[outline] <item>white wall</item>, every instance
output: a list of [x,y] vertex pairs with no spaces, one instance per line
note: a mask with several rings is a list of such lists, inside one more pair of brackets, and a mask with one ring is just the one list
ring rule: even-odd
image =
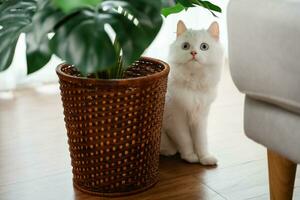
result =
[[[220,6],[223,10],[223,14],[217,13],[218,18],[213,17],[211,13],[205,9],[201,8],[194,8],[190,9],[186,12],[184,11],[178,14],[171,15],[164,20],[163,26],[159,34],[153,43],[145,53],[146,56],[154,57],[159,59],[166,60],[168,53],[169,45],[175,40],[176,32],[176,24],[179,19],[183,20],[186,24],[188,28],[197,29],[208,28],[212,21],[218,21],[220,25],[221,35],[221,40],[224,45],[226,52],[227,50],[227,40],[226,17],[226,8],[229,0],[225,0],[221,1],[213,0],[212,2]],[[53,82],[57,81],[57,77],[55,71],[56,66],[62,61],[54,56],[48,64],[44,68],[37,72],[29,76],[26,76],[26,67],[25,44],[25,39],[23,34],[20,38],[16,52],[13,62],[11,66],[7,71],[0,73],[0,90],[8,90],[16,88],[18,86],[35,85],[39,85],[46,82]]]

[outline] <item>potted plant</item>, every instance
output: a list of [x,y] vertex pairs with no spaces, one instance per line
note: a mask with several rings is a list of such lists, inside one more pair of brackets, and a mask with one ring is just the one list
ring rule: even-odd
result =
[[57,66],[57,73],[59,77],[70,153],[73,169],[73,183],[78,189],[93,194],[104,196],[114,196],[132,194],[146,189],[154,185],[158,180],[158,172],[160,133],[169,68],[166,63],[152,58],[139,58],[144,50],[151,44],[161,27],[162,21],[161,12],[166,16],[194,6],[203,6],[212,11],[221,11],[219,7],[207,1],[195,0],[160,1],[138,0],[79,0],[75,1],[59,0],[0,0],[0,71],[7,69],[12,60],[18,39],[21,33],[26,33],[26,50],[28,73],[33,73],[45,65],[54,53],[67,63]]

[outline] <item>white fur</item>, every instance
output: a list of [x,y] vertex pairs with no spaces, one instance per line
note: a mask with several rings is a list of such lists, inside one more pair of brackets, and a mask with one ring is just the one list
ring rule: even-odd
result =
[[[221,72],[221,67],[223,66],[224,58],[223,48],[218,39],[213,37],[208,30],[187,30],[178,36],[175,42],[171,45],[169,55],[170,72],[164,117],[163,122],[163,127],[161,143],[161,154],[166,156],[175,154],[179,152],[182,159],[192,163],[200,163],[204,165],[213,165],[217,164],[217,159],[210,154],[208,150],[207,139],[207,122],[210,106],[216,97],[217,91],[217,85],[219,81]],[[210,46],[207,51],[200,50],[200,44],[204,42]],[[189,50],[182,49],[183,42],[189,42],[190,46]],[[192,59],[191,51],[197,51],[196,60],[189,61]]]

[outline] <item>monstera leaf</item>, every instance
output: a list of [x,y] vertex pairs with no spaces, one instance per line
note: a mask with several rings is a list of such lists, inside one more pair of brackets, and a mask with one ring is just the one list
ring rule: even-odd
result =
[[78,67],[81,72],[85,74],[107,70],[118,61],[112,40],[105,30],[105,25],[109,24],[116,34],[116,38],[122,50],[122,59],[126,67],[139,58],[144,51],[154,39],[161,27],[162,23],[162,19],[160,15],[161,1],[137,0],[105,0],[94,9],[90,7],[83,8],[65,18],[55,28],[55,35],[50,42],[50,46],[54,53],[64,60]]
[[58,7],[62,9],[63,11],[67,13],[78,8],[84,7],[86,6],[90,6],[94,7],[98,5],[103,0],[53,0],[54,4]]
[[36,1],[32,0],[7,0],[0,2],[0,71],[7,69],[10,65],[12,61],[18,39],[21,33],[28,31],[28,28],[32,22],[32,18],[37,9],[37,5]]
[[203,7],[209,10],[212,14],[212,15],[216,16],[216,14],[212,11],[221,12],[222,12],[222,9],[218,6],[208,1],[198,0],[177,0],[173,1],[167,0],[163,0],[163,7],[161,12],[166,18],[168,15],[178,13],[189,8],[199,6]]
[[44,66],[50,59],[52,55],[52,52],[49,47],[49,43],[48,34],[53,31],[54,26],[66,15],[62,11],[52,5],[50,1],[46,0],[38,1],[38,9],[32,20],[32,23],[29,28],[29,32],[26,35],[26,42],[27,50],[26,48],[27,62],[27,73],[29,74],[34,72],[38,70]]

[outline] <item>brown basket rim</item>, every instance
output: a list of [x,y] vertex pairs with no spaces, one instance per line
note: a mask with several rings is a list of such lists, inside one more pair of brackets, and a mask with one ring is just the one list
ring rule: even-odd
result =
[[152,62],[153,63],[162,64],[165,68],[160,72],[155,73],[150,75],[138,77],[122,79],[95,79],[83,77],[78,77],[67,74],[62,71],[61,68],[65,66],[70,66],[70,64],[64,63],[61,64],[56,67],[56,72],[60,79],[71,82],[76,83],[81,83],[101,85],[125,85],[134,84],[132,85],[139,84],[145,82],[147,82],[158,79],[162,77],[168,76],[170,69],[169,64],[161,60],[153,58],[147,57],[142,57],[141,56],[140,61]]
[[156,180],[156,181],[145,187],[138,189],[127,192],[112,193],[98,192],[91,191],[83,188],[78,185],[73,181],[73,185],[76,189],[80,191],[94,196],[103,197],[124,197],[140,193],[148,190],[155,186],[159,181],[159,179]]

